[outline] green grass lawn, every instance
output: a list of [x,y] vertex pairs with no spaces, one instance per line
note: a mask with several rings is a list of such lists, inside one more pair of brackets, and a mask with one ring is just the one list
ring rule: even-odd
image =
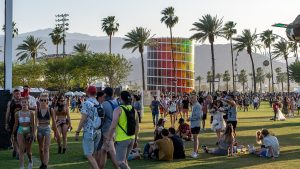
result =
[[[131,168],[136,169],[162,169],[197,168],[229,169],[230,168],[261,168],[265,169],[270,168],[300,168],[300,120],[299,116],[284,121],[276,122],[269,120],[273,113],[271,109],[265,102],[258,111],[238,112],[238,116],[237,139],[239,143],[244,145],[255,144],[255,135],[256,131],[262,128],[267,128],[277,136],[279,140],[281,148],[280,157],[275,160],[256,157],[252,155],[245,155],[237,157],[212,156],[201,152],[198,159],[192,159],[190,156],[192,149],[192,142],[186,142],[186,152],[187,158],[183,160],[175,160],[171,162],[161,162],[150,160],[139,160],[131,161],[130,164]],[[74,140],[75,131],[77,127],[80,115],[77,113],[72,113],[72,118],[77,120],[73,120],[73,126],[74,130],[68,134],[68,152],[64,155],[57,154],[57,144],[52,140],[50,155],[50,168],[55,169],[88,169],[89,167],[87,161],[83,155],[81,143]],[[151,121],[151,115],[149,111],[146,111],[141,126],[139,146],[142,148],[145,143],[153,139],[153,125]],[[11,151],[0,151],[0,169],[7,169],[18,168],[18,161],[11,158]],[[207,129],[206,131],[200,134],[200,144],[204,144],[210,147],[214,146],[216,139],[216,134]],[[34,143],[33,147],[34,165],[36,169],[39,165],[38,147],[36,142]],[[108,161],[106,168],[112,168],[110,161]],[[168,120],[167,125],[168,127],[170,125]],[[208,124],[206,128],[210,128]]]

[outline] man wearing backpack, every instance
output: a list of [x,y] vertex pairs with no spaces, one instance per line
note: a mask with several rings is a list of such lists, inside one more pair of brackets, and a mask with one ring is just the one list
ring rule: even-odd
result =
[[115,168],[119,168],[119,165],[117,160],[116,159],[116,152],[114,146],[114,140],[112,139],[109,140],[109,146],[107,147],[103,146],[103,143],[107,141],[107,134],[112,122],[113,117],[113,113],[114,109],[118,107],[119,105],[117,101],[113,99],[113,89],[110,87],[106,87],[104,90],[105,100],[102,104],[105,116],[104,115],[103,125],[101,129],[102,131],[102,138],[98,146],[97,151],[98,151],[100,155],[97,160],[99,168],[102,169],[106,168],[105,167],[106,162],[107,158],[107,154],[109,154],[111,158],[111,160]]
[[104,143],[103,147],[108,147],[110,146],[109,141],[112,140],[114,132],[116,133],[115,136],[116,145],[115,148],[117,153],[116,158],[118,162],[121,169],[129,169],[128,163],[127,161],[128,155],[136,141],[139,128],[139,124],[138,126],[139,121],[138,116],[134,109],[131,105],[131,97],[130,93],[126,91],[122,91],[121,94],[121,105],[117,108],[114,110],[113,115],[114,114],[112,122],[109,130],[107,135],[107,139]]
[[83,140],[82,142],[84,154],[87,158],[92,168],[93,169],[99,169],[98,165],[94,157],[93,156],[100,141],[101,135],[101,118],[98,112],[100,108],[99,106],[101,106],[97,100],[96,101],[96,96],[97,90],[95,86],[89,86],[87,90],[88,98],[82,105],[80,122],[76,131],[75,140],[78,140],[79,134],[82,128],[83,128]]

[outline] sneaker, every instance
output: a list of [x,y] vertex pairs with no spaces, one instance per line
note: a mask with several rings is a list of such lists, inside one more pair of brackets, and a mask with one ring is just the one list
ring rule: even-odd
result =
[[66,150],[66,148],[63,148],[62,154],[65,154]]
[[28,164],[28,169],[33,169],[33,162],[29,163]]
[[15,158],[16,156],[16,152],[17,151],[13,150],[12,157]]
[[197,158],[198,156],[199,155],[195,152],[193,152],[191,156],[193,158]]
[[61,154],[62,152],[62,147],[60,145],[58,148],[58,154]]

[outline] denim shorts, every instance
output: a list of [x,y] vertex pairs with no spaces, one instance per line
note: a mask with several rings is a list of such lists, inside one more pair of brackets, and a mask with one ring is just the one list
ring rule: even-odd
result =
[[86,156],[92,155],[95,151],[96,152],[98,145],[101,139],[101,132],[100,130],[98,131],[93,133],[85,132],[83,134],[83,139],[82,144],[85,157]]
[[51,132],[51,130],[50,126],[46,126],[48,127],[38,127],[38,133],[37,131],[38,135],[39,136],[50,136]]

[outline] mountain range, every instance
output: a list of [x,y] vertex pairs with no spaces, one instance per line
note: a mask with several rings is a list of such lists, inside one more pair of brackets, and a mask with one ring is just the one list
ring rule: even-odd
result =
[[[89,46],[89,50],[96,52],[108,52],[109,37],[103,37],[91,36],[86,34],[78,33],[70,33],[66,32],[66,53],[72,53],[74,44],[75,45],[78,43],[85,43]],[[138,51],[133,53],[130,51],[132,50],[122,49],[124,42],[123,38],[119,37],[112,37],[112,53],[118,53],[123,55],[130,60],[133,66],[133,70],[128,77],[127,82],[141,84],[141,74],[135,72],[141,72],[141,65]],[[211,60],[210,45],[202,44],[194,44],[195,77],[200,75],[206,80],[206,74],[211,68]],[[224,73],[225,70],[229,70],[231,75],[231,61],[230,44],[217,44],[214,46],[215,52],[215,61],[216,73]],[[26,33],[20,34],[13,39],[13,49],[17,48],[28,35],[32,35],[41,39],[46,42],[45,46],[47,50],[46,54],[55,54],[56,48],[52,43],[49,33],[53,30],[49,28]],[[245,52],[241,52],[237,58],[237,67],[238,73],[241,69],[245,69],[248,73],[252,73],[251,65],[251,61],[249,55]],[[256,53],[253,55],[255,67],[262,67],[265,72],[270,72],[270,67],[263,67],[263,61],[268,60],[268,57],[263,55],[257,54]],[[281,67],[284,72],[285,69],[285,64],[280,61],[273,61],[273,68]],[[0,34],[0,46],[3,51],[4,43],[4,36]],[[16,60],[16,56],[17,51],[15,50],[13,52],[13,59]],[[3,52],[0,52],[0,61],[3,61]],[[62,52],[62,45],[60,45],[59,52]],[[144,55],[146,58],[146,50]],[[251,83],[249,79],[249,86]],[[236,58],[236,53],[234,55]]]

